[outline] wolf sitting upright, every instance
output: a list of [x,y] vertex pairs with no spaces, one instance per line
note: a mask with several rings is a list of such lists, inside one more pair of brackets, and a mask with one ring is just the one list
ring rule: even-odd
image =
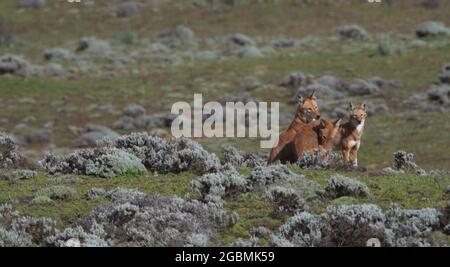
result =
[[298,105],[294,120],[293,120],[287,130],[280,134],[278,145],[271,150],[268,160],[268,164],[272,163],[279,160],[283,163],[289,162],[294,163],[298,159],[295,147],[294,139],[300,132],[304,131],[308,124],[317,120],[320,119],[320,114],[317,103],[317,99],[314,92],[305,100],[299,93],[298,98]]

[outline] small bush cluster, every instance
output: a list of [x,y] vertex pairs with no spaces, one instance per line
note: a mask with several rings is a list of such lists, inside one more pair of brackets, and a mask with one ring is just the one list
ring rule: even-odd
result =
[[346,196],[360,198],[369,197],[369,190],[367,185],[354,179],[349,178],[341,175],[332,175],[328,181],[328,184],[325,190],[330,198],[338,198]]
[[236,167],[238,166],[254,168],[258,166],[262,166],[266,164],[267,160],[267,156],[266,154],[258,153],[244,152],[239,150],[232,146],[226,146],[224,149],[224,159],[225,163],[230,164]]
[[289,170],[287,166],[279,164],[280,165],[260,166],[256,167],[248,177],[246,178],[247,182],[247,186],[248,190],[253,191],[263,188],[265,186],[271,185],[281,181],[298,180],[305,180],[305,176],[296,174]]
[[192,182],[193,191],[198,193],[201,195],[202,199],[218,203],[222,203],[222,198],[233,195],[246,192],[254,192],[260,190],[266,186],[274,184],[278,182],[294,180],[304,180],[304,176],[293,173],[284,165],[257,166],[249,176],[245,177],[239,174],[233,166],[229,164],[222,167],[218,172],[204,175]]
[[40,9],[46,6],[46,0],[22,0],[18,3],[17,7],[19,8],[26,9]]
[[303,169],[309,169],[318,170],[338,168],[340,166],[342,166],[342,155],[334,152],[330,150],[324,155],[320,150],[316,150],[314,154],[304,153],[299,158],[296,165]]
[[25,77],[34,72],[34,69],[32,65],[27,61],[21,57],[16,55],[2,55],[4,56],[0,56],[0,75],[6,74],[10,74]]
[[394,153],[394,162],[392,167],[388,167],[384,169],[383,168],[383,172],[387,174],[395,174],[400,173],[411,172],[416,173],[420,175],[427,175],[427,172],[423,169],[418,166],[414,161],[414,154],[403,151],[398,151]]
[[450,30],[444,23],[436,21],[426,21],[418,26],[416,29],[416,33],[417,37],[421,38],[430,37],[445,36],[449,36],[450,34]]
[[246,192],[246,179],[236,171],[234,167],[230,165],[225,165],[221,171],[216,173],[205,174],[198,179],[193,181],[192,185],[193,191],[201,195],[202,199],[209,201],[218,203],[222,203],[222,198],[228,196],[238,193]]
[[284,225],[279,228],[278,233],[272,235],[269,241],[270,245],[275,246],[287,247],[292,246],[308,247],[315,246],[366,246],[369,239],[376,238],[380,241],[382,246],[429,246],[437,243],[431,238],[431,232],[439,228],[439,221],[440,213],[434,209],[410,210],[403,210],[393,207],[385,213],[378,206],[371,204],[356,205],[329,206],[324,214],[316,215],[305,212],[299,213],[290,218]]
[[119,129],[125,130],[146,129],[163,128],[170,127],[176,115],[171,114],[163,113],[148,115],[147,116],[145,108],[139,105],[135,104],[130,104],[124,108],[122,116],[119,120],[114,123],[114,128]]
[[143,196],[127,200],[122,200],[96,208],[80,225],[87,227],[95,224],[101,226],[104,231],[103,239],[111,239],[116,243],[128,246],[143,246],[147,247],[162,246],[205,246],[210,245],[214,240],[216,226],[220,225],[226,221],[226,212],[219,206],[212,203],[206,204],[193,200],[186,200],[176,197],[150,196]]
[[191,28],[181,25],[179,25],[165,30],[159,33],[158,34],[157,36],[160,42],[172,48],[192,44],[195,40],[195,35]]
[[0,247],[26,247],[34,245],[39,245],[45,243],[45,239],[55,234],[56,232],[56,224],[53,220],[45,218],[41,219],[37,219],[27,216],[23,216],[18,212],[13,210],[12,206],[8,205],[2,205],[0,208]]
[[5,179],[9,181],[14,182],[20,180],[28,180],[33,178],[37,176],[37,172],[32,170],[14,170],[16,171],[12,171],[1,173],[0,174],[0,179]]
[[105,189],[101,188],[93,188],[89,189],[85,196],[87,200],[94,200],[102,198],[106,196],[107,192]]
[[366,38],[368,34],[366,30],[360,26],[358,25],[345,25],[335,29],[335,32],[343,39],[361,40]]
[[34,194],[34,199],[38,198],[47,197],[50,199],[55,200],[59,200],[66,201],[71,200],[77,197],[77,193],[73,188],[65,186],[60,185],[56,185],[56,186],[47,187],[39,190]]
[[114,146],[137,156],[150,171],[161,173],[179,173],[185,171],[191,171],[201,174],[218,171],[221,165],[217,156],[208,152],[198,143],[192,140],[183,138],[168,140],[155,136],[152,136],[146,133],[134,133],[119,138],[114,142]]
[[132,200],[136,198],[145,196],[145,194],[135,189],[128,189],[120,188],[121,187],[108,191],[105,196],[109,200],[113,201],[124,200],[128,200],[126,201]]
[[125,151],[116,148],[104,147],[99,148],[87,149],[78,150],[66,156],[58,157],[51,154],[46,155],[41,164],[48,173],[53,174],[74,174],[92,176],[96,176],[106,178],[111,178],[122,175],[141,175],[146,173],[146,170],[140,159],[133,155]]
[[18,152],[18,148],[16,144],[13,139],[9,136],[3,133],[0,133],[0,169],[15,168],[16,168],[23,164],[25,160],[23,156]]
[[72,146],[80,148],[89,147],[94,147],[100,142],[105,139],[111,140],[113,141],[117,139],[120,135],[115,132],[107,127],[101,125],[91,124],[87,124],[84,129],[84,133],[72,142]]
[[272,203],[274,207],[274,212],[276,215],[291,214],[298,212],[303,211],[307,208],[304,200],[300,198],[296,191],[290,188],[281,187],[277,186],[272,188],[268,190],[267,195],[268,198]]

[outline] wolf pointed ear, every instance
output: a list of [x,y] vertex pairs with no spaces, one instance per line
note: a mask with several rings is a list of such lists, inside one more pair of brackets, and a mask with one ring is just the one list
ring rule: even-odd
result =
[[364,110],[367,110],[367,106],[364,102],[361,106]]
[[336,127],[340,127],[341,121],[342,123],[342,118],[340,118],[334,122],[334,126]]
[[315,89],[309,97],[309,99],[314,100],[315,100],[317,99],[316,95],[316,91]]
[[353,106],[352,102],[349,102],[349,109],[352,110],[353,110]]
[[299,104],[303,104],[304,103],[304,99],[302,95],[300,94],[302,93],[298,93],[297,96],[297,103]]

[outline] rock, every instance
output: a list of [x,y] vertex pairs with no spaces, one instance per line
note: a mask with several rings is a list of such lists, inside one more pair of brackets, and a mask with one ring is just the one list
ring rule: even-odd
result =
[[24,139],[25,141],[28,145],[43,144],[48,144],[52,143],[54,138],[53,134],[50,130],[46,129],[39,129],[41,130],[36,130],[31,132],[24,135]]
[[92,147],[96,146],[99,141],[101,141],[106,138],[107,139],[114,141],[118,139],[120,135],[107,127],[99,125],[93,124],[87,124],[85,127],[85,133],[84,133],[79,137],[72,142],[72,145],[79,148],[84,147]]
[[32,73],[33,71],[33,66],[28,62],[21,57],[16,55],[4,55],[0,57],[0,75],[7,74],[11,74],[21,76],[26,76]]
[[46,6],[46,0],[21,0],[18,5],[18,8],[29,9],[40,9]]
[[172,28],[170,28],[162,32],[158,33],[157,38],[163,43],[171,47],[176,47],[182,45],[192,44],[194,42],[195,36],[194,32],[189,28],[185,26],[181,25]]
[[441,83],[450,85],[450,64],[445,64],[443,68],[442,72],[439,76],[439,79]]
[[450,106],[450,85],[444,84],[440,85],[434,85],[430,87],[427,92],[428,98],[428,99],[434,103],[444,106]]
[[343,99],[344,97],[343,93],[340,92],[335,89],[330,87],[326,85],[316,83],[312,83],[303,88],[303,86],[299,88],[297,93],[296,95],[300,94],[305,97],[307,97],[313,94],[313,92],[316,92],[317,97],[320,99],[329,99],[336,100]]
[[217,60],[221,58],[220,54],[217,53],[213,51],[198,51],[200,52],[195,52],[193,56],[195,58],[193,59],[202,60]]
[[333,89],[341,92],[345,90],[348,86],[348,83],[337,77],[330,75],[323,75],[313,80],[313,83],[322,85]]
[[446,25],[441,22],[433,21],[428,21],[419,25],[416,29],[416,33],[417,37],[421,38],[428,37],[445,36],[449,36],[450,34],[450,29],[445,26]]
[[366,30],[361,27],[357,25],[345,25],[335,29],[335,32],[343,39],[348,39],[361,40],[366,38],[368,34],[367,34]]
[[401,81],[395,80],[386,80],[381,78],[381,77],[376,76],[366,80],[370,83],[374,84],[380,88],[381,89],[398,88],[402,86],[402,85]]
[[129,2],[122,3],[117,9],[115,13],[117,17],[129,17],[138,13],[139,11],[139,6],[137,2],[133,1],[127,1]]
[[255,46],[255,42],[249,37],[243,34],[237,33],[238,34],[231,35],[229,38],[229,42],[234,45],[242,47],[249,46],[249,47],[253,47]]
[[305,73],[301,72],[293,72],[288,75],[280,84],[280,86],[281,86],[296,90],[301,86],[309,84],[313,78],[311,75],[306,75]]
[[105,56],[109,55],[112,53],[112,49],[110,45],[107,41],[98,39],[95,37],[82,37],[79,42],[79,44],[76,51],[79,52],[88,52],[94,54]]
[[358,96],[366,95],[370,95],[375,94],[381,92],[381,88],[378,85],[366,80],[360,79],[354,79],[348,88],[348,92],[352,95],[360,95]]
[[75,59],[75,55],[70,51],[68,49],[60,48],[49,48],[51,49],[46,49],[43,54],[44,58],[49,61],[55,60],[62,61],[72,61]]
[[260,58],[264,57],[263,52],[262,54],[261,50],[256,47],[252,46],[243,46],[237,53],[238,57],[243,58]]
[[272,41],[272,44],[275,48],[282,49],[294,47],[296,44],[296,40],[292,38],[283,38]]
[[140,117],[140,116],[144,115],[146,111],[145,108],[139,105],[135,104],[130,104],[124,108],[123,114],[124,116],[128,116],[134,118]]

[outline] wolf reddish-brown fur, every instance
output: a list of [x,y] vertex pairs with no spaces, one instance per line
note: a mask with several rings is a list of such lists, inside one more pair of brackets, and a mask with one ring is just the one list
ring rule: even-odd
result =
[[317,100],[314,92],[308,99],[304,99],[299,95],[298,103],[298,107],[294,119],[290,125],[287,130],[280,134],[279,139],[278,145],[271,150],[268,161],[268,165],[272,163],[279,160],[283,163],[290,162],[295,162],[297,159],[297,155],[294,142],[296,135],[305,130],[308,124],[315,120],[320,118],[320,113],[317,104]]
[[341,119],[334,122],[327,120],[321,120],[317,123],[314,122],[306,125],[305,129],[298,134],[297,135],[294,140],[296,155],[296,161],[305,152],[309,153],[313,153],[320,147],[322,153],[324,153],[333,147],[335,137],[338,133],[340,125]]
[[335,138],[335,142],[341,147],[343,156],[344,164],[348,165],[351,163],[353,167],[358,167],[358,152],[360,147],[364,129],[365,123],[367,116],[366,105],[354,106],[350,103],[350,121],[340,126],[339,132]]

